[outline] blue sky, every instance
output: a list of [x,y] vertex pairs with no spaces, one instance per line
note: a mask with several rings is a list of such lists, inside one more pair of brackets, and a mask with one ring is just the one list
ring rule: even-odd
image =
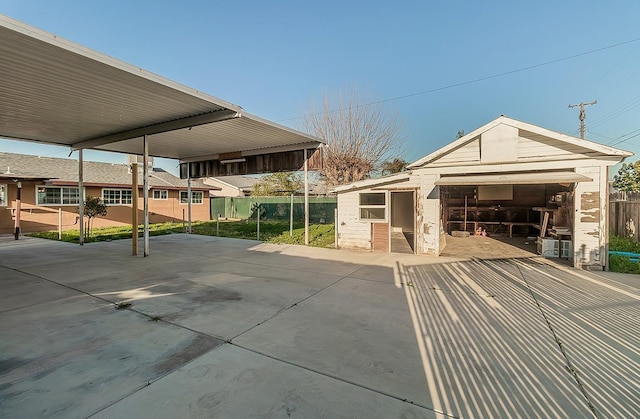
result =
[[[245,1],[241,2],[114,0],[105,1],[5,0],[0,4],[0,13],[238,105],[256,115],[299,129],[311,102],[318,103],[324,90],[331,92],[351,85],[382,100],[411,96],[386,102],[386,110],[398,114],[404,123],[405,152],[402,157],[412,162],[452,141],[459,129],[469,132],[502,114],[553,130],[579,136],[578,110],[567,105],[598,100],[598,105],[587,107],[587,138],[640,154],[640,63],[640,1],[578,1],[406,1],[396,4],[386,1]],[[0,151],[67,157],[69,149],[38,146],[28,143],[0,140]],[[434,90],[598,50],[602,50],[562,61],[451,88]],[[125,162],[125,156],[92,152],[85,159]],[[161,161],[161,167],[175,172],[177,162]]]

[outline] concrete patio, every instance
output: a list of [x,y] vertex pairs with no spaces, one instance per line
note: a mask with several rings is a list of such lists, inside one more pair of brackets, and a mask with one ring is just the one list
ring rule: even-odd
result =
[[0,242],[0,417],[112,418],[261,417],[439,418],[456,417],[592,417],[638,417],[640,412],[640,279],[635,276],[578,271],[537,257],[487,260],[339,251],[179,234],[151,238],[151,257],[130,257],[130,240],[77,245],[34,239]]

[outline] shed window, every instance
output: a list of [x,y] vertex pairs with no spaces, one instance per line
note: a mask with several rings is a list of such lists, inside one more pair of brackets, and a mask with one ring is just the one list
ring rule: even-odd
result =
[[360,193],[359,200],[359,212],[361,220],[386,220],[386,193],[381,192],[379,193]]
[[7,204],[7,185],[5,184],[0,184],[0,206],[6,206]]

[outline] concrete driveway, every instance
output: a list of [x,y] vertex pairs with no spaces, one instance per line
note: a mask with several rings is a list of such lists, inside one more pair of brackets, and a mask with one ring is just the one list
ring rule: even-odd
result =
[[247,417],[408,418],[483,417],[591,417],[638,417],[640,412],[640,295],[638,277],[606,275],[575,270],[534,257],[498,260],[476,260],[339,251],[198,236],[174,235],[151,238],[151,257],[129,257],[130,241],[74,245],[35,239],[0,244],[0,418],[48,417],[229,418]]

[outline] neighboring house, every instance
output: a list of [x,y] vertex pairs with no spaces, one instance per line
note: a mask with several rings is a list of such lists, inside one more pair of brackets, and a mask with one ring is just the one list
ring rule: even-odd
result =
[[[0,234],[13,233],[18,183],[21,187],[21,231],[26,232],[56,230],[61,220],[63,230],[77,228],[79,193],[78,188],[78,161],[69,159],[45,157],[0,152]],[[84,161],[83,166],[83,183],[86,196],[100,197],[108,207],[107,217],[97,217],[94,222],[95,227],[131,224],[132,178],[130,165]],[[150,168],[149,173],[149,223],[180,222],[188,217],[187,212],[188,205],[187,182],[159,168]],[[192,220],[210,220],[210,210],[209,187],[198,181],[192,181]],[[143,219],[142,167],[139,167],[138,183],[139,189],[139,220]]]
[[502,116],[410,165],[408,171],[382,178],[365,180],[335,188],[338,195],[338,246],[342,248],[358,248],[376,251],[401,251],[394,247],[394,235],[404,235],[414,253],[439,255],[446,245],[446,233],[461,230],[494,234],[550,237],[551,243],[538,239],[539,246],[551,256],[562,255],[572,259],[576,267],[603,269],[607,263],[608,237],[608,168],[622,161],[632,153],[555,132],[530,124]]
[[238,175],[236,176],[228,176],[215,178],[211,177],[203,179],[204,184],[212,187],[211,194],[212,197],[240,197],[249,196],[253,190],[253,186],[261,179],[252,177]]
[[[211,186],[211,197],[243,197],[250,196],[256,183],[260,181],[260,177],[240,176],[229,176],[214,178],[208,178],[202,179],[205,185]],[[325,196],[330,194],[325,182],[321,181],[309,182],[309,193],[313,196]],[[304,189],[296,191],[296,195],[304,195]]]

